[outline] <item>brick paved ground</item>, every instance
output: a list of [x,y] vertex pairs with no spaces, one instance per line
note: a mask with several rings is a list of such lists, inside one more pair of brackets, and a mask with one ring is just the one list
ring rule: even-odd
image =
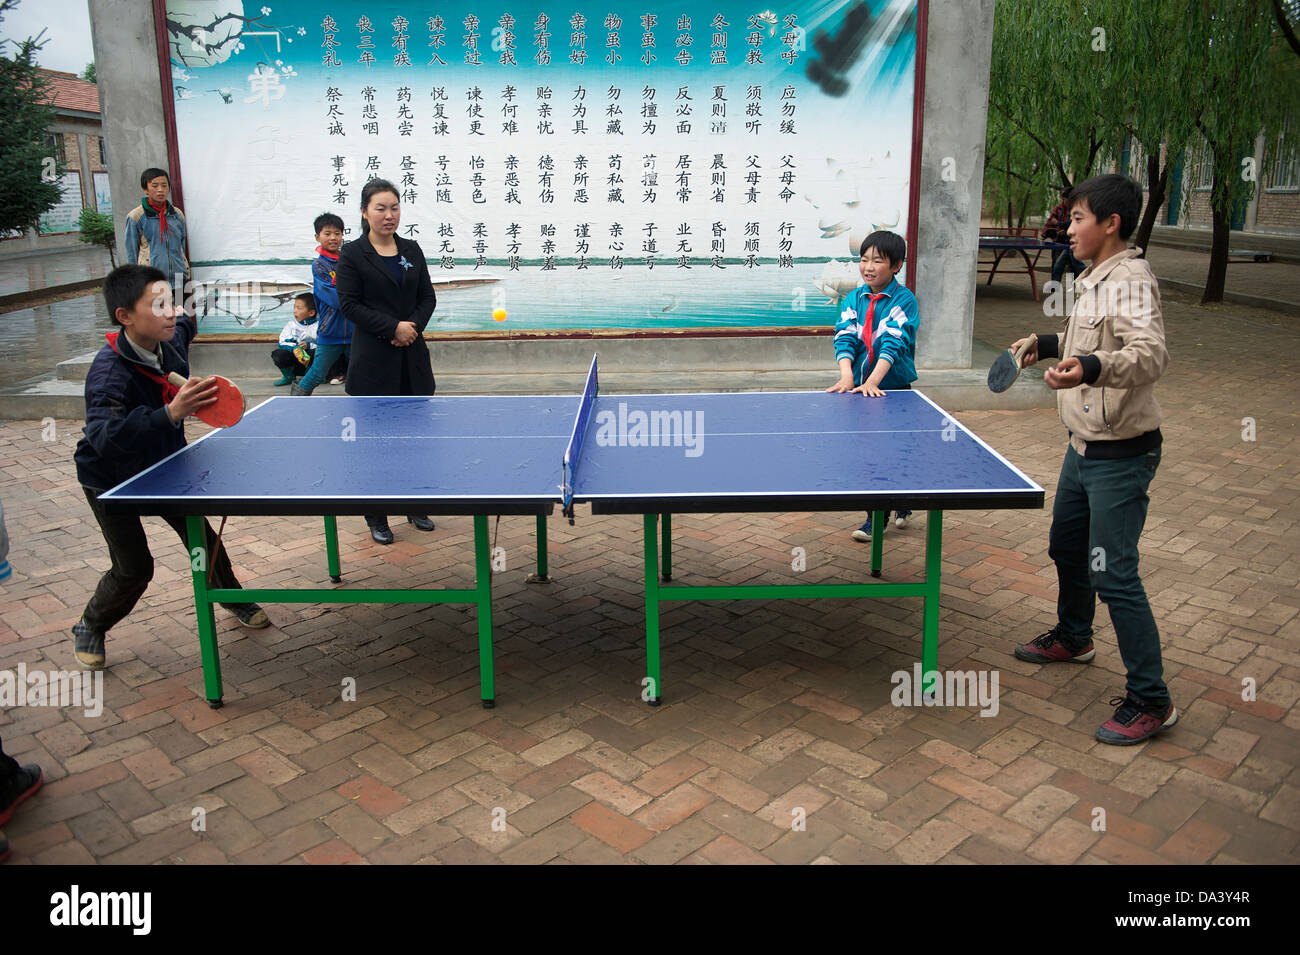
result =
[[[1094,665],[1046,668],[1015,661],[1010,649],[1053,623],[1055,576],[1046,552],[1049,511],[952,512],[946,517],[940,667],[999,671],[1000,711],[987,719],[974,708],[902,709],[890,705],[891,672],[910,668],[919,650],[920,600],[674,604],[664,617],[665,707],[637,703],[644,654],[638,519],[579,516],[577,528],[551,521],[553,585],[523,583],[532,555],[531,519],[503,518],[499,534],[510,568],[495,581],[499,707],[478,706],[474,613],[467,607],[271,606],[274,629],[248,634],[218,610],[227,706],[216,712],[204,705],[185,554],[159,521],[149,519],[159,569],[138,610],[109,636],[105,713],[93,720],[74,709],[12,708],[0,716],[6,750],[45,767],[48,784],[8,825],[15,863],[405,862],[1282,863],[1300,861],[1300,701],[1297,388],[1293,377],[1300,319],[1233,306],[1207,311],[1165,296],[1173,363],[1162,387],[1167,439],[1143,544],[1143,572],[1163,631],[1167,675],[1183,720],[1162,739],[1134,748],[1103,747],[1092,736],[1124,679],[1103,606]],[[0,493],[13,542],[14,577],[0,590],[0,669],[74,667],[68,631],[108,559],[70,468],[79,422],[58,421],[56,440],[44,443],[38,421],[0,424]],[[799,514],[677,517],[674,576],[681,581],[788,581],[793,546],[807,550],[803,579],[848,579],[864,570],[867,548],[849,541],[850,515]],[[470,518],[447,518],[431,536],[395,523],[396,546],[372,546],[356,518],[342,520],[346,581],[370,586],[449,585],[469,580]],[[244,582],[327,581],[316,521],[234,519],[228,542]],[[1047,488],[1049,509],[1064,438],[1054,411],[963,413],[960,418]],[[979,336],[997,343],[1046,324],[1015,276],[980,298]],[[919,573],[924,520],[887,537],[885,580]],[[357,701],[340,701],[340,680],[357,679]],[[195,807],[206,810],[206,832],[190,828]],[[1245,677],[1256,682],[1257,700],[1242,701]],[[1255,419],[1256,441],[1243,440],[1243,418]]]

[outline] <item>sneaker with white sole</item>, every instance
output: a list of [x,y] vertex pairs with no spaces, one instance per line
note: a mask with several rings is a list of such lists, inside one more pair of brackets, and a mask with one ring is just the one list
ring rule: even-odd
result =
[[1096,738],[1101,742],[1113,745],[1135,745],[1175,725],[1180,715],[1171,701],[1161,706],[1152,706],[1130,693],[1123,697],[1111,698],[1109,704],[1117,707],[1115,714],[1095,732]]
[[[851,537],[854,541],[871,543],[872,537],[872,530],[873,526],[871,513],[868,513],[866,521],[862,524],[860,528],[852,532]],[[888,514],[886,511],[886,518],[882,527],[882,533],[888,530],[889,526]]]
[[907,528],[912,511],[909,510],[905,511],[895,511],[895,527],[902,529]]
[[223,605],[228,610],[234,614],[240,625],[250,629],[262,629],[270,626],[270,620],[262,608],[253,602],[244,604],[237,604]]
[[1090,663],[1095,657],[1095,648],[1091,638],[1076,648],[1065,640],[1058,626],[1053,629],[1016,648],[1013,654],[1019,659],[1029,662],[1042,664],[1056,662]]
[[105,665],[105,634],[92,631],[81,618],[72,628],[72,633],[74,637],[74,649],[75,657],[82,666],[88,669],[103,669]]

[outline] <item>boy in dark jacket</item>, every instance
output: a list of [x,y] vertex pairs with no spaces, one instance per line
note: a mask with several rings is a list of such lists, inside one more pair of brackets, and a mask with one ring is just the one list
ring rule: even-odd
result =
[[[139,515],[107,513],[98,501],[100,495],[185,446],[184,418],[216,400],[216,381],[212,378],[189,378],[188,347],[198,331],[193,315],[177,316],[168,279],[158,268],[128,264],[109,273],[102,286],[109,314],[121,330],[107,334],[108,344],[99,351],[86,377],[86,425],[74,455],[78,478],[107,543],[112,566],[103,576],[73,631],[76,658],[85,668],[103,669],[105,634],[131,611],[152,578],[154,565]],[[205,523],[208,553],[212,555],[212,586],[239,589],[224,548],[218,548],[211,528]],[[268,627],[267,615],[254,603],[224,604],[246,628]],[[184,518],[168,516],[167,521],[189,549]],[[171,371],[189,379],[179,389],[166,381]]]

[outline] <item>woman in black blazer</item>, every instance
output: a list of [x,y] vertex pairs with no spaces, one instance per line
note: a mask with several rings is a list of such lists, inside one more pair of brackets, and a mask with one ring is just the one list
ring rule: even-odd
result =
[[[428,350],[422,334],[435,308],[435,296],[424,255],[416,242],[395,235],[400,222],[399,194],[391,182],[372,179],[362,191],[362,235],[342,247],[336,267],[336,284],[342,313],[355,327],[346,385],[349,396],[434,395],[435,382]],[[393,535],[385,516],[365,516],[373,539],[380,544],[392,543]],[[434,523],[425,515],[407,517],[420,530],[433,531]]]

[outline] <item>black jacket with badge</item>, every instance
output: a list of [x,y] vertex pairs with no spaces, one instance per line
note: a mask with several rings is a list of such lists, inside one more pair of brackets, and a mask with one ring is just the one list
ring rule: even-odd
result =
[[[434,310],[436,299],[423,252],[416,242],[395,236],[399,262],[405,261],[399,286],[365,234],[341,247],[336,270],[336,282],[341,312],[355,325],[346,384],[346,393],[356,396],[396,395],[434,395],[435,383],[428,348],[422,334]],[[414,322],[418,335],[413,344],[403,347],[390,344],[400,321]],[[408,388],[401,389],[403,369],[408,377]]]
[[174,453],[186,444],[184,427],[173,422],[165,406],[178,389],[159,381],[172,371],[189,378],[188,349],[198,331],[193,315],[178,316],[172,340],[159,345],[162,375],[138,359],[133,348],[121,345],[122,331],[107,333],[108,343],[98,352],[87,374],[85,388],[85,432],[74,453],[78,479],[83,486],[104,490],[110,489]]

